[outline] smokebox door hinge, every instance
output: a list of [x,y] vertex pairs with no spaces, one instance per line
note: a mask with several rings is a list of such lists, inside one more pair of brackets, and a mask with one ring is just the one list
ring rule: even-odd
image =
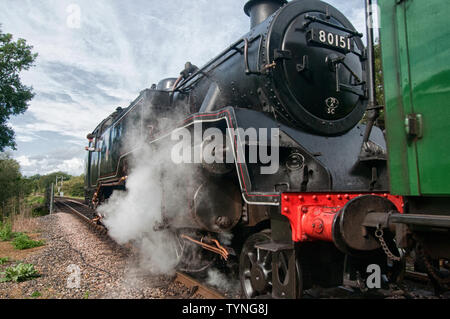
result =
[[287,50],[274,49],[274,59],[275,61],[285,59],[290,60],[288,59],[292,59],[292,55],[291,51]]

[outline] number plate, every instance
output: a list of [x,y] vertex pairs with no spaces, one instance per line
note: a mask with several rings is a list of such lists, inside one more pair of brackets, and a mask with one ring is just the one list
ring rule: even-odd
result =
[[320,29],[312,28],[308,34],[309,36],[309,41],[328,47],[332,48],[336,50],[347,52],[351,52],[353,49],[353,43],[352,39],[345,36],[336,34],[332,32],[327,31]]

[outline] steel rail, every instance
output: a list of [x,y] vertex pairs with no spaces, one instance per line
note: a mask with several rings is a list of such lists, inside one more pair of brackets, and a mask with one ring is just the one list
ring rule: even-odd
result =
[[207,286],[206,286],[193,278],[183,273],[177,271],[175,281],[181,283],[195,292],[191,295],[193,296],[197,294],[202,296],[207,299],[225,299],[225,296],[216,290]]

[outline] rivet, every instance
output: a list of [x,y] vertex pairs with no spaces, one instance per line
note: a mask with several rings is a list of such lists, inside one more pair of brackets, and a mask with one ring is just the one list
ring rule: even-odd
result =
[[331,196],[329,195],[328,195],[325,197],[329,200],[331,200]]
[[317,200],[317,196],[315,195],[313,195],[313,200]]

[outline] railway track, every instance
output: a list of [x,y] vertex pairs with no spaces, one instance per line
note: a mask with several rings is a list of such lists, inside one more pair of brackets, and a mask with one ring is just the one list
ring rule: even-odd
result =
[[177,271],[175,281],[179,282],[190,289],[192,296],[199,295],[206,299],[225,299],[225,297],[222,293],[201,283],[197,280],[186,274]]
[[72,213],[79,218],[92,229],[96,231],[99,235],[107,235],[107,231],[106,228],[98,224],[95,219],[96,215],[94,210],[93,210],[87,205],[83,203],[79,200],[63,197],[58,197],[60,198],[55,198],[55,203],[56,207],[63,211]]
[[[82,200],[64,197],[57,197],[55,200],[55,206],[61,211],[71,213],[78,217],[82,221],[93,231],[102,237],[102,239],[108,240],[124,249],[124,247],[119,245],[112,239],[108,236],[107,229],[103,226],[98,224],[96,220],[96,213],[88,205],[84,204]],[[182,272],[176,272],[175,281],[180,283],[189,289],[189,298],[194,298],[198,297],[206,299],[223,299],[227,298],[225,294],[217,290]],[[405,278],[411,281],[418,282],[424,284],[430,281],[427,275],[422,273],[406,270],[405,274]]]
[[[87,205],[82,202],[82,200],[64,197],[55,197],[55,206],[61,211],[71,213],[76,216],[92,230],[104,239],[108,239],[116,245],[118,245],[113,239],[108,236],[106,228],[100,225],[95,221],[96,213]],[[176,272],[175,281],[183,285],[188,288],[190,296],[187,296],[191,298],[199,297],[205,299],[225,299],[225,295],[215,289],[206,285],[186,274],[181,272]]]

